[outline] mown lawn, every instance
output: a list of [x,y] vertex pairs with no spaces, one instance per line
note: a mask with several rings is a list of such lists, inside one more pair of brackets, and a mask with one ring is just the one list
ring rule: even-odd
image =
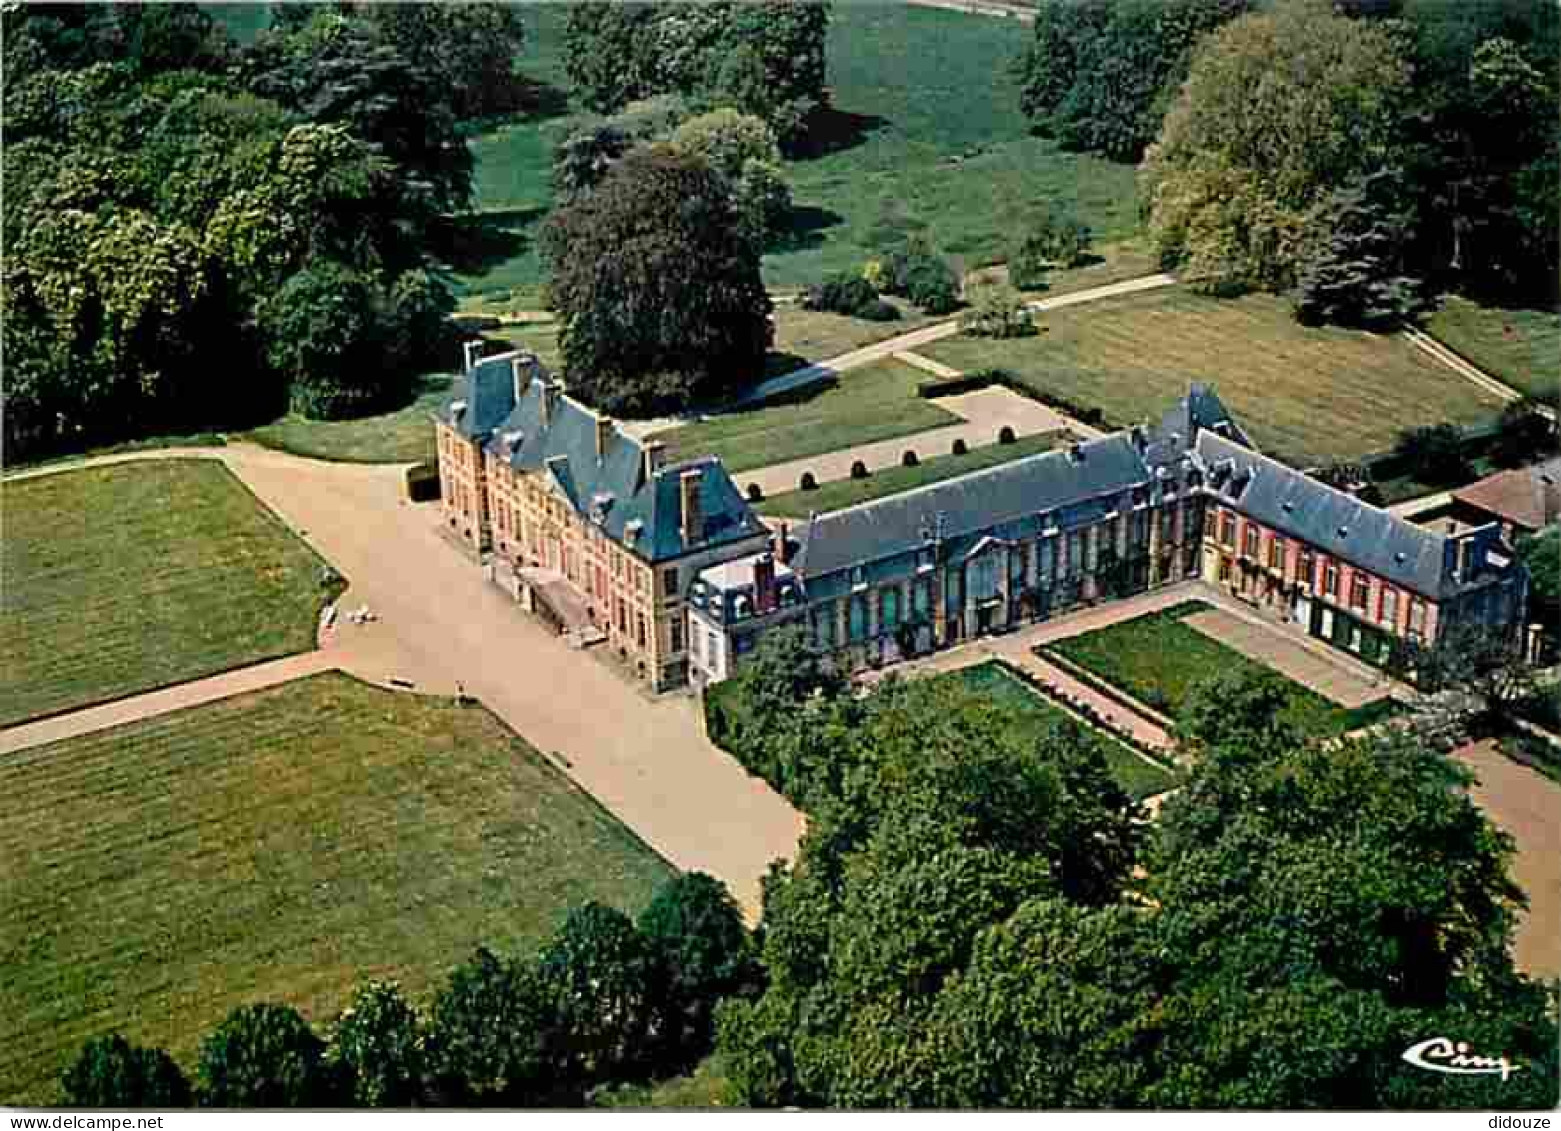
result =
[[[991,700],[1008,714],[1011,732],[1024,741],[1030,741],[1057,724],[1076,721],[1029,686],[1000,661],[988,661],[934,677],[957,682],[976,695]],[[1135,800],[1140,800],[1176,786],[1178,779],[1172,771],[1153,764],[1114,738],[1096,732],[1101,741],[1110,772],[1119,785]]]
[[1218,301],[1178,288],[1104,300],[1039,316],[1040,336],[1003,342],[957,337],[932,344],[920,352],[964,371],[996,366],[1008,368],[1034,388],[1103,409],[1109,419],[1124,424],[1156,417],[1185,393],[1192,380],[1209,381],[1261,449],[1298,467],[1327,463],[1391,449],[1401,428],[1444,421],[1467,424],[1491,418],[1501,407],[1494,397],[1428,358],[1402,338],[1329,328],[1306,328],[1294,321],[1283,298],[1261,295]]
[[9,1039],[0,1044],[0,1101],[47,1100],[57,1074],[86,1038],[118,1029],[136,1041],[167,1047],[190,1070],[200,1038],[232,1008],[254,1000],[291,1003],[320,1025],[331,1019],[361,978],[396,978],[414,1001],[426,1002],[447,971],[480,944],[510,953],[537,945],[572,905],[594,898],[636,913],[672,868],[485,709],[436,698],[388,692],[335,673],[13,755],[0,765],[0,788],[15,801],[0,824],[9,896],[0,938],[6,971],[0,993]]
[[[1188,601],[1162,610],[1045,645],[1041,652],[1058,654],[1144,704],[1176,719],[1193,688],[1208,677],[1228,672],[1272,670],[1182,622],[1185,617],[1211,608],[1202,601]],[[1353,709],[1343,707],[1285,676],[1277,676],[1289,685],[1294,720],[1318,734],[1338,734],[1376,721],[1393,708],[1385,701],[1378,701]]]
[[436,456],[434,429],[430,416],[450,396],[451,378],[431,375],[422,379],[416,397],[406,406],[378,415],[339,421],[315,421],[291,414],[249,433],[246,437],[267,446],[309,458],[358,463],[405,463],[435,460]]
[[776,495],[755,506],[765,516],[803,518],[812,513],[825,513],[898,493],[1050,450],[1063,442],[1065,434],[1049,433],[1018,438],[1012,445],[994,444],[971,450],[964,456],[944,455],[926,459],[915,467],[900,466],[882,469],[862,480],[844,479],[822,484],[814,491],[796,490]]
[[1554,311],[1505,309],[1483,305],[1455,296],[1448,296],[1425,326],[1428,332],[1484,370],[1530,396],[1554,398],[1561,387],[1561,313]]
[[0,541],[4,583],[0,588],[0,672],[0,725],[201,677],[243,664],[313,648],[325,563],[217,461],[176,459],[132,463],[56,473],[2,484],[5,536]]
[[917,384],[928,376],[922,371],[891,359],[843,373],[838,383],[798,401],[725,414],[656,434],[655,438],[666,444],[669,461],[713,453],[722,458],[729,472],[737,473],[957,423],[960,418],[916,395]]
[[[1105,242],[1136,232],[1135,168],[1057,149],[1053,143],[1030,136],[1009,64],[1029,41],[1029,28],[1014,21],[894,4],[837,4],[833,10],[827,51],[834,110],[815,132],[813,153],[785,163],[796,207],[789,238],[765,258],[765,281],[776,289],[800,287],[836,270],[858,267],[866,258],[913,235],[923,235],[967,268],[989,261],[1007,248],[1022,210],[1039,202],[1074,209]],[[549,177],[552,150],[575,124],[573,111],[547,118],[510,124],[475,137],[476,204],[485,216],[458,281],[467,296],[519,309],[534,301],[546,273],[535,240],[551,204]],[[561,60],[565,5],[527,6],[528,46],[521,66],[527,75],[567,91]]]

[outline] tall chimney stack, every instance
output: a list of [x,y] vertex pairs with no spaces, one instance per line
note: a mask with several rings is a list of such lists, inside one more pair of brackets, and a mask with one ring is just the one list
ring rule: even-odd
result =
[[559,390],[556,380],[541,383],[542,400],[541,407],[542,423],[544,428],[549,427],[556,407]]
[[789,565],[790,554],[789,535],[789,525],[783,521],[777,529],[774,539],[774,559],[783,565]]
[[614,423],[610,418],[598,415],[595,420],[596,455],[599,465],[605,461],[607,450],[614,432]]
[[775,581],[775,559],[767,553],[759,556],[755,561],[753,570],[755,593],[755,611],[762,615],[773,611],[778,603]]
[[642,462],[641,479],[643,484],[651,482],[656,471],[660,470],[663,464],[664,454],[664,443],[652,440],[643,442],[642,449]]
[[696,467],[683,472],[680,477],[680,505],[682,537],[685,547],[690,547],[702,539],[704,526],[701,495],[702,469]]
[[518,405],[522,399],[531,379],[531,370],[528,359],[522,356],[516,356],[512,361],[512,368],[514,401]]

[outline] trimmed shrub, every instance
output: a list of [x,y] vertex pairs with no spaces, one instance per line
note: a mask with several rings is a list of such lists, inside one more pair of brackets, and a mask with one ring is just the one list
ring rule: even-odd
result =
[[865,479],[869,476],[869,472],[865,464],[862,460],[857,460],[853,462],[850,471],[850,477],[855,480]]
[[953,441],[952,448],[952,454],[956,456],[962,456],[968,454],[968,446],[963,438],[957,438]]
[[1014,444],[1016,441],[1016,436],[1012,427],[1004,425],[1000,430],[998,436],[998,443],[1004,445]]
[[882,299],[878,298],[855,311],[855,316],[861,319],[876,322],[886,322],[899,320],[901,316],[899,309],[892,304]]
[[415,503],[437,500],[440,496],[440,482],[437,468],[434,464],[425,462],[409,466],[405,472],[405,490],[408,500]]
[[949,313],[958,308],[959,302],[958,280],[948,264],[923,243],[913,243],[909,247],[886,254],[873,264],[874,272],[881,280],[879,285],[884,293],[907,298],[925,312],[936,315]]
[[919,458],[914,450],[908,449],[902,455],[901,466],[908,467],[915,467],[919,465]]
[[800,302],[804,309],[853,316],[879,302],[879,295],[873,285],[860,275],[847,272],[840,272],[806,289]]
[[809,471],[803,473],[800,479],[800,489],[804,491],[812,491],[817,489],[817,482],[813,474]]
[[764,497],[763,492],[758,483],[748,483],[746,494],[749,501],[754,503],[761,502]]
[[1008,339],[1035,335],[1038,330],[1017,291],[1007,284],[985,284],[971,288],[971,308],[960,318],[960,329],[965,335],[998,339]]

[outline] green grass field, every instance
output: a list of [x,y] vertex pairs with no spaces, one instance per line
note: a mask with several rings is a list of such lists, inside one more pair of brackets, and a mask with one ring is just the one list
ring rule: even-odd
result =
[[[966,267],[989,261],[1006,249],[1022,211],[1040,202],[1074,209],[1107,242],[1137,231],[1134,167],[1061,151],[1051,142],[1029,136],[1009,64],[1028,42],[1028,28],[1013,21],[893,4],[836,4],[827,51],[834,112],[815,136],[816,155],[786,162],[797,211],[787,246],[765,257],[767,283],[780,289],[806,285],[835,270],[853,267],[890,244],[921,234]],[[549,176],[552,149],[573,126],[571,113],[511,125],[475,137],[476,205],[484,214],[482,253],[458,278],[462,290],[474,299],[503,294],[507,306],[534,302],[545,272],[536,247],[537,231],[552,203]],[[563,4],[527,8],[528,46],[522,67],[529,76],[568,91],[562,65]]]
[[1040,315],[1040,336],[1006,341],[954,338],[932,344],[920,352],[964,371],[996,366],[1007,367],[1032,387],[1104,410],[1108,418],[1123,424],[1157,417],[1197,380],[1213,383],[1225,403],[1263,451],[1300,467],[1349,459],[1392,448],[1400,428],[1447,421],[1467,424],[1490,418],[1501,409],[1494,397],[1433,361],[1402,339],[1334,328],[1306,328],[1294,321],[1283,298],[1258,294],[1234,300],[1209,299],[1179,288],[1112,299]]
[[[1071,720],[1070,716],[1049,702],[1000,661],[987,661],[935,677],[960,683],[975,695],[991,700],[1009,715],[1011,732],[1024,741],[1029,741],[1053,726]],[[1121,787],[1137,801],[1172,788],[1178,778],[1170,770],[1157,766],[1109,736],[1100,735],[1110,772]]]
[[[1200,601],[1188,601],[1159,611],[1045,645],[1040,651],[1060,655],[1144,704],[1176,719],[1193,686],[1213,675],[1237,671],[1260,671],[1269,669],[1184,623],[1183,618],[1211,607]],[[1295,721],[1320,734],[1339,734],[1377,720],[1390,707],[1373,702],[1352,710],[1343,707],[1294,681],[1280,676],[1290,686]]]
[[1561,313],[1553,311],[1513,310],[1484,306],[1456,296],[1448,296],[1427,323],[1427,331],[1484,370],[1530,396],[1554,398],[1561,387]]
[[972,450],[963,456],[943,455],[925,459],[915,467],[898,466],[881,470],[862,480],[844,479],[822,484],[814,491],[795,490],[774,496],[755,506],[763,515],[777,517],[804,518],[813,513],[825,513],[898,493],[1050,450],[1063,442],[1064,434],[1049,433],[1019,438],[1011,445],[993,444]]
[[673,869],[487,711],[443,699],[391,693],[333,673],[11,756],[0,764],[0,788],[15,799],[1,825],[8,911],[0,928],[0,1005],[10,1037],[0,1045],[0,1102],[48,1101],[57,1075],[86,1038],[118,1029],[134,1041],[167,1047],[189,1070],[201,1037],[233,1007],[253,1001],[290,1002],[318,1024],[329,1022],[361,978],[396,978],[414,1001],[425,1002],[448,970],[480,943],[508,953],[537,945],[572,905],[594,898],[636,913]]
[[324,563],[219,463],[205,460],[161,460],[62,472],[0,485],[7,525],[0,547],[4,584],[0,589],[0,672],[0,725],[217,673],[234,666],[311,649],[314,645]]
[[269,447],[305,457],[345,462],[392,463],[431,461],[436,458],[434,428],[429,415],[449,398],[451,381],[448,377],[430,376],[422,380],[420,390],[413,402],[389,413],[342,421],[315,421],[291,414],[247,434],[247,438]]
[[852,446],[889,439],[960,422],[953,414],[916,395],[916,385],[927,377],[923,371],[895,361],[886,361],[850,371],[836,384],[799,401],[726,414],[659,433],[654,437],[666,444],[669,461],[709,454],[721,456],[729,472],[735,473],[827,453]]

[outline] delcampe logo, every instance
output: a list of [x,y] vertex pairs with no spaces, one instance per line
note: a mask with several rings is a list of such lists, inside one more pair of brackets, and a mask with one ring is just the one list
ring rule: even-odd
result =
[[1416,1067],[1435,1072],[1457,1075],[1499,1075],[1506,1081],[1513,1072],[1522,1070],[1523,1066],[1512,1064],[1505,1056],[1494,1058],[1472,1053],[1467,1042],[1459,1041],[1455,1042],[1445,1037],[1434,1037],[1411,1046],[1402,1055],[1403,1060]]

